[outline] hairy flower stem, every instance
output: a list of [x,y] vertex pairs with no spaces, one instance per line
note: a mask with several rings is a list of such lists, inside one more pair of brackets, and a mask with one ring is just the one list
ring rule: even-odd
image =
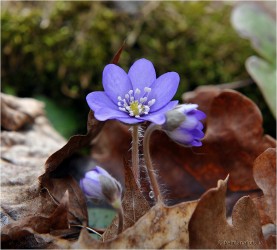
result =
[[132,166],[134,177],[138,185],[140,186],[140,177],[139,160],[139,125],[135,125],[133,126],[132,127]]
[[118,224],[118,230],[117,234],[120,234],[123,230],[124,218],[122,206],[119,206],[121,207],[117,209],[118,217],[118,221],[119,219]]
[[152,133],[156,130],[160,130],[161,126],[151,123],[147,129],[146,129],[144,138],[143,143],[143,150],[144,154],[145,162],[150,180],[153,190],[156,202],[162,201],[162,197],[158,182],[155,175],[154,170],[151,159],[150,154],[150,138]]

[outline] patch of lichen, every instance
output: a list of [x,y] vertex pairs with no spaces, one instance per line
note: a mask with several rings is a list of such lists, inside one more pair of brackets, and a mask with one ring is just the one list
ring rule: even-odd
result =
[[[184,91],[192,90],[199,85],[225,83],[248,78],[244,65],[246,58],[254,53],[247,41],[240,39],[230,25],[230,15],[232,6],[218,2],[147,2],[139,7],[137,14],[133,14],[117,10],[112,3],[83,1],[71,2],[63,1],[49,2],[19,2],[11,8],[3,8],[1,17],[2,27],[2,90],[20,96],[29,96],[48,95],[60,108],[69,109],[76,115],[72,119],[85,121],[88,109],[85,99],[86,94],[92,91],[102,89],[101,81],[103,68],[111,59],[126,38],[127,46],[120,59],[120,65],[126,70],[134,60],[143,57],[150,59],[154,64],[159,74],[169,71],[177,71],[181,77],[181,83],[176,98],[180,98]],[[85,131],[85,123],[76,125],[76,131]]]

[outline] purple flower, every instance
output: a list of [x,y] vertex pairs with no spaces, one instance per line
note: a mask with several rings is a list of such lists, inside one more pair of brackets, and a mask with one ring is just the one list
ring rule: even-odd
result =
[[206,114],[199,110],[197,110],[198,106],[197,104],[183,104],[176,107],[176,108],[166,113],[166,118],[167,118],[166,122],[163,126],[164,131],[168,134],[170,138],[179,143],[186,146],[202,146],[202,142],[200,140],[204,137],[203,128],[203,124],[199,121],[206,118]]
[[153,65],[149,60],[143,59],[139,59],[130,67],[128,74],[121,68],[114,64],[109,64],[104,68],[102,81],[103,83],[104,91],[98,91],[88,94],[86,98],[89,106],[94,112],[96,119],[103,121],[111,119],[115,119],[128,124],[134,124],[146,121],[153,122],[157,124],[162,124],[165,122],[165,118],[164,114],[176,106],[179,101],[171,101],[177,90],[180,80],[179,75],[175,72],[167,72],[156,79],[156,73]]
[[85,195],[89,198],[94,199],[101,200],[105,200],[111,204],[111,205],[115,204],[119,205],[118,204],[121,199],[122,188],[119,182],[110,175],[107,171],[102,168],[98,166],[95,167],[95,168],[90,171],[86,173],[84,178],[80,180],[80,186]]

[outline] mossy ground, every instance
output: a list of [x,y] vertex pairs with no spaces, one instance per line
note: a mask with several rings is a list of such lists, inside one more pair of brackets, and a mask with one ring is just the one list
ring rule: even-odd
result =
[[[52,122],[64,136],[68,137],[75,133],[85,133],[86,127],[86,119],[89,109],[84,98],[89,92],[102,89],[101,81],[103,68],[111,59],[124,40],[126,40],[126,47],[120,59],[120,65],[127,70],[132,62],[139,58],[145,57],[154,63],[158,75],[168,71],[177,71],[181,77],[181,83],[175,98],[180,99],[182,93],[193,89],[200,85],[227,83],[250,78],[245,69],[244,63],[247,58],[255,53],[251,48],[249,42],[240,38],[233,29],[230,23],[230,15],[233,6],[229,3],[215,2],[155,2],[151,1],[136,5],[135,11],[127,12],[113,2],[65,1],[49,2],[13,2],[13,8],[9,7],[9,3],[2,3],[2,14],[1,18],[2,26],[2,91],[19,96],[26,96],[39,97],[47,103],[46,109]],[[274,121],[262,97],[257,88],[252,86],[241,90],[258,104],[264,115],[266,132],[275,136],[275,126]]]

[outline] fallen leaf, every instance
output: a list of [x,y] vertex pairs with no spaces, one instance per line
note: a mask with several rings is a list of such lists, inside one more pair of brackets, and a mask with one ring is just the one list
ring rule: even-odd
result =
[[66,192],[63,197],[59,205],[49,217],[39,215],[35,215],[26,217],[22,220],[16,221],[3,227],[1,231],[1,239],[2,247],[12,246],[17,247],[17,241],[22,240],[28,236],[32,235],[35,233],[41,234],[50,233],[55,230],[65,229],[69,229],[68,214],[68,192]]
[[87,226],[88,222],[88,214],[87,210],[86,199],[78,184],[74,178],[70,176],[65,176],[62,178],[53,178],[45,179],[43,184],[44,184],[43,188],[47,190],[52,199],[58,204],[62,201],[62,190],[68,190],[69,196],[69,212],[68,210],[69,223],[72,225],[82,225]]
[[[35,110],[41,110],[41,103],[34,100],[32,101],[20,98],[9,96],[8,99],[12,100],[15,108],[22,104],[20,108],[20,112],[27,113],[29,112],[34,114],[34,119],[30,124],[19,131],[1,131],[1,207],[1,226],[3,226],[22,219],[29,216],[35,215],[48,216],[52,213],[56,206],[49,197],[44,197],[40,196],[40,191],[37,180],[38,176],[43,173],[43,165],[48,156],[59,148],[64,143],[64,139],[53,129],[44,115],[37,115],[41,112],[35,112]],[[39,105],[35,108],[33,105]],[[8,116],[9,114],[4,114]]]
[[202,195],[193,214],[192,215],[189,224],[189,248],[212,249],[236,249],[240,248],[253,249],[259,249],[267,247],[265,240],[264,240],[258,212],[250,197],[246,196],[243,197],[238,201],[233,209],[232,216],[232,224],[229,224],[226,219],[225,195],[226,195],[228,177],[224,181],[220,180],[218,182],[217,188],[210,189]]
[[[215,97],[219,95],[223,90],[216,86],[199,86],[195,90],[187,92],[186,92],[182,95],[182,99],[184,103],[195,103],[199,105],[199,109],[205,113],[208,114],[210,110],[211,105]],[[206,120],[205,118],[204,122]]]
[[271,217],[266,213],[266,204],[264,195],[257,197],[251,197],[251,198],[259,212],[260,219],[261,225],[266,225],[272,223],[273,223],[273,221]]
[[[122,203],[124,218],[123,231],[130,227],[134,225],[138,219],[142,217],[150,208],[149,204],[142,194],[138,187],[133,175],[131,168],[127,164],[125,161],[125,186],[124,197]],[[116,237],[117,233],[118,223],[118,216],[116,216],[112,223],[110,227],[108,227],[103,235],[104,241],[110,240]]]
[[32,123],[37,116],[43,115],[43,103],[33,99],[29,98],[17,98],[7,94],[1,93],[1,127],[7,130],[15,131],[21,129],[24,125]]
[[80,149],[89,145],[93,138],[97,136],[104,124],[104,122],[97,121],[94,117],[92,111],[90,111],[88,117],[87,125],[88,131],[86,135],[78,135],[71,137],[67,143],[60,149],[50,156],[47,160],[45,164],[45,173],[39,177],[40,184],[43,189],[47,190],[51,197],[58,203],[62,197],[63,193],[68,190],[70,195],[69,208],[70,223],[87,226],[88,222],[88,215],[87,210],[86,199],[78,184],[74,178],[69,175],[70,171],[69,165],[61,164]]
[[77,242],[72,243],[62,240],[56,240],[53,244],[60,248],[79,249],[128,249],[132,248],[139,249],[172,249],[179,248],[183,249],[188,248],[189,243],[188,240],[188,226],[189,220],[196,206],[197,202],[186,202],[170,207],[165,206],[159,202],[153,207],[131,227],[126,230],[113,240],[102,242],[96,240],[90,237],[87,231],[83,229]]
[[267,240],[267,244],[269,249],[276,249],[276,235],[270,235],[268,239]]
[[[49,178],[50,173],[52,173],[57,170],[57,169],[63,161],[74,154],[75,152],[84,147],[89,146],[90,142],[96,137],[101,130],[105,123],[99,121],[95,119],[92,111],[90,111],[88,116],[87,127],[88,130],[86,135],[78,135],[72,136],[66,144],[60,149],[50,156],[47,160],[45,164],[45,173],[39,178],[42,184],[43,184],[45,178]],[[69,170],[65,170],[65,175],[68,171]]]
[[[213,99],[210,111],[208,114],[207,127],[206,134],[200,152],[208,155],[208,159],[201,164],[207,164],[212,163],[215,169],[223,167],[224,172],[230,173],[230,180],[229,187],[232,191],[241,190],[246,190],[255,189],[256,185],[252,176],[252,168],[253,162],[258,155],[270,146],[276,146],[276,141],[268,136],[263,136],[262,117],[258,108],[251,100],[235,91],[225,90]],[[206,171],[210,176],[218,171],[214,170],[213,173]],[[194,168],[190,170],[197,172],[197,169]]]
[[270,148],[266,150],[259,156],[258,156],[254,163],[253,172],[254,178],[257,184],[262,190],[264,194],[264,202],[265,200],[264,206],[266,214],[272,219],[275,224],[276,224],[276,149],[272,148]]
[[[24,126],[18,131],[1,131],[1,226],[6,229],[10,228],[7,236],[1,238],[2,242],[7,237],[13,236],[12,240],[5,241],[2,246],[5,244],[8,248],[38,248],[46,245],[41,240],[39,244],[36,239],[38,232],[44,232],[48,230],[47,227],[51,226],[51,233],[64,237],[76,237],[76,228],[66,229],[60,229],[60,227],[67,228],[60,222],[64,219],[61,213],[56,219],[57,214],[53,215],[53,213],[57,207],[57,204],[47,192],[42,192],[38,182],[38,178],[44,171],[43,167],[47,157],[60,148],[65,142],[63,138],[52,128],[45,116],[35,112],[35,110],[41,110],[41,103],[34,100],[32,102],[28,100],[27,104],[22,105],[19,110],[23,113],[33,113],[34,119],[30,120],[29,126]],[[26,100],[21,98],[11,97],[14,103],[24,104]],[[63,205],[62,197],[64,193],[61,193],[60,201]],[[37,109],[31,105],[38,105]],[[15,239],[22,236],[24,238]],[[68,217],[70,220],[70,213]]]
[[125,162],[125,189],[123,201],[124,219],[124,230],[129,227],[130,227],[150,209],[150,207],[147,201],[142,194],[134,178],[133,173],[130,167]]

